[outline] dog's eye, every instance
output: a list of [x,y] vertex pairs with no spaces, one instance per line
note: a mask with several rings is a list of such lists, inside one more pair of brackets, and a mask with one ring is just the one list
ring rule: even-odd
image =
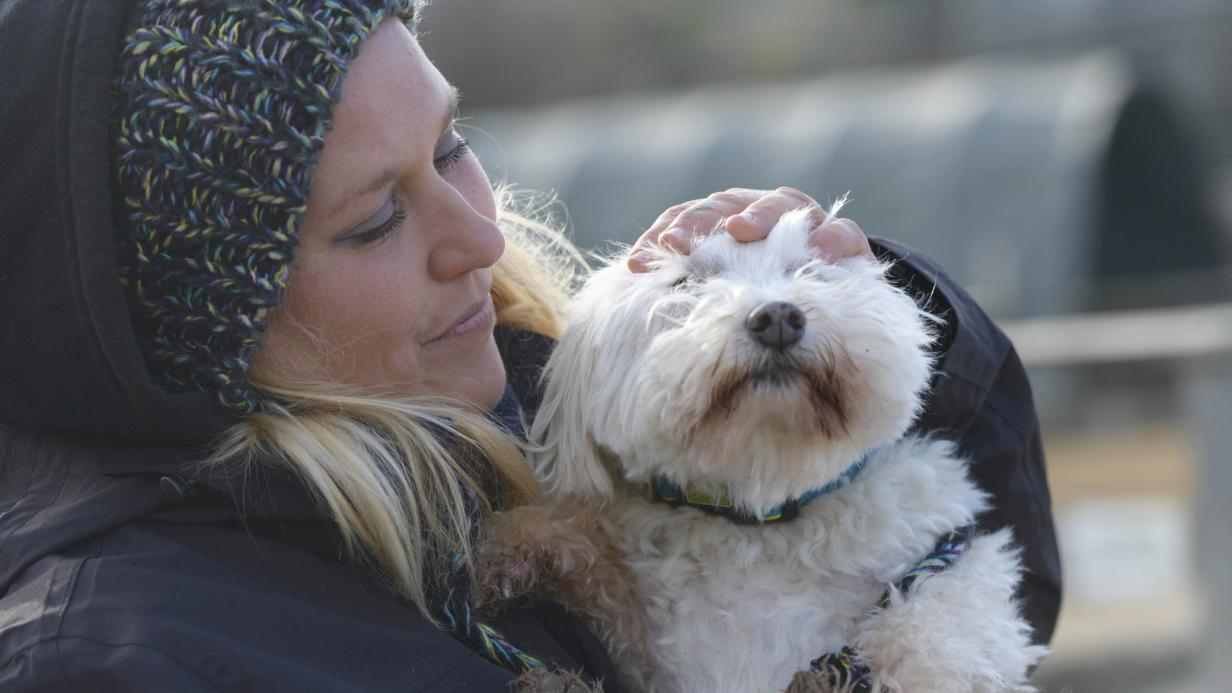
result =
[[687,285],[692,282],[692,277],[688,275],[685,275],[675,281],[670,285],[673,289],[682,287]]

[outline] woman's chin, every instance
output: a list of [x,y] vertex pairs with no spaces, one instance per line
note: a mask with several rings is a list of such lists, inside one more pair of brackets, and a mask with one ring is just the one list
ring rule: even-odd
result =
[[487,342],[474,358],[465,362],[458,360],[450,362],[440,371],[430,376],[429,391],[465,402],[485,411],[492,411],[501,400],[506,384],[504,365],[494,339],[489,335]]

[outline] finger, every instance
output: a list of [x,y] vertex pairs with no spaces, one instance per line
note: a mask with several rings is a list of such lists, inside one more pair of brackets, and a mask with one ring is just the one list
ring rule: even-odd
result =
[[659,215],[651,226],[640,236],[631,249],[628,264],[630,270],[634,272],[642,272],[647,271],[649,262],[653,256],[648,250],[657,245],[659,236],[683,211],[703,200],[696,199],[672,206]]
[[863,256],[870,260],[875,259],[866,235],[854,220],[843,218],[835,218],[823,224],[813,232],[809,240],[810,245],[815,248],[821,260],[828,262],[836,262],[845,258]]
[[631,272],[638,273],[650,271],[654,262],[657,258],[661,258],[661,255],[654,252],[648,247],[632,250],[627,261],[627,266]]
[[827,214],[814,199],[796,189],[781,187],[753,202],[742,212],[728,219],[725,224],[726,231],[737,240],[747,242],[761,240],[767,237],[770,231],[784,214],[795,209],[808,208],[814,227],[819,226],[827,220]]
[[702,202],[702,199],[695,199],[672,206],[659,215],[647,231],[640,237],[637,246],[651,246],[655,245],[660,234],[665,230],[686,210],[692,206]]
[[724,219],[740,212],[767,193],[763,191],[739,188],[733,188],[728,190],[711,194],[705,199],[691,205],[677,216],[657,240],[660,246],[671,248],[677,252],[684,253],[688,252],[695,237],[707,235],[715,230]]
[[774,192],[741,188],[732,188],[725,191],[714,193],[703,200],[694,200],[671,207],[658,217],[655,222],[636,242],[628,260],[630,270],[636,272],[646,271],[654,255],[649,249],[656,245],[687,254],[695,238],[712,232],[722,224],[728,217],[745,209],[750,205],[769,195],[797,197],[806,203],[816,203],[802,193],[789,188],[781,188]]

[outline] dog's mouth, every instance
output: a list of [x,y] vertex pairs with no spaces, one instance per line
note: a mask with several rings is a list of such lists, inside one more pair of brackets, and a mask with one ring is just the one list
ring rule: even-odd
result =
[[807,374],[796,367],[787,366],[757,371],[750,374],[744,379],[743,387],[765,386],[770,387],[785,387],[808,380]]
[[815,426],[815,432],[834,437],[846,434],[847,420],[844,392],[847,387],[849,369],[844,366],[849,359],[834,359],[815,368],[809,368],[787,361],[771,363],[755,369],[733,374],[719,381],[712,390],[709,404],[698,423],[698,428],[723,421],[734,415],[738,415],[741,405],[760,394],[781,393],[794,388],[801,391],[801,403],[810,407],[812,416],[805,420]]

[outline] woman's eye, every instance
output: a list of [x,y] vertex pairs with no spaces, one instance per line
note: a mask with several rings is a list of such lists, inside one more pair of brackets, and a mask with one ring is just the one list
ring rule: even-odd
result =
[[455,132],[451,132],[452,144],[451,148],[444,153],[434,158],[434,166],[439,171],[444,171],[450,169],[460,161],[466,154],[469,150],[469,144],[467,140],[461,137]]
[[406,211],[395,201],[391,200],[392,210],[389,218],[378,226],[362,233],[352,236],[347,239],[357,245],[369,245],[382,239],[396,229],[407,217]]

